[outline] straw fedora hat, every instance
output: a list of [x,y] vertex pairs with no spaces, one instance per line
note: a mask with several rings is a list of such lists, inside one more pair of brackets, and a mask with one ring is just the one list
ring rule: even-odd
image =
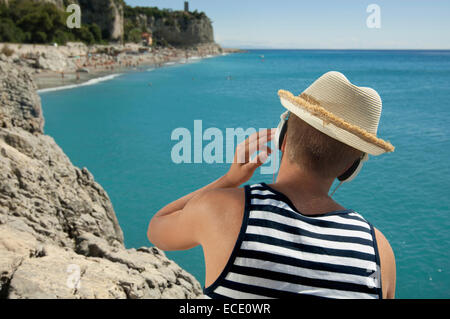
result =
[[380,97],[374,89],[365,87],[359,87],[351,83],[342,73],[332,71],[323,75],[304,91],[301,95],[297,96],[286,90],[279,90],[278,94],[282,105],[291,112],[321,132],[367,154],[376,155],[394,151],[394,145],[377,137],[378,124],[382,110],[382,102]]

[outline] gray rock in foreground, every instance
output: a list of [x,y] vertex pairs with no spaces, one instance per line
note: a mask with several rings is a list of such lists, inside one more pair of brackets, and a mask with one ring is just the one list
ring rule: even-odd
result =
[[0,282],[0,298],[74,298],[78,299],[93,298],[128,298],[132,299],[153,298],[194,298],[201,294],[200,284],[190,275],[173,262],[167,259],[162,251],[155,248],[141,248],[137,250],[133,249],[113,248],[104,240],[89,234],[84,237],[80,238],[80,251],[86,255],[77,254],[74,250],[57,246],[52,244],[43,244],[30,234],[17,230],[6,225],[0,225],[0,267],[1,271]]
[[36,88],[29,74],[17,68],[12,68],[9,63],[4,63],[0,61],[0,127],[4,128],[13,127],[18,127],[32,133],[43,133],[44,121],[40,104],[40,98],[35,92]]
[[86,168],[80,169],[74,166],[52,138],[43,134],[43,119],[39,97],[35,92],[35,86],[30,76],[23,70],[14,65],[0,61],[0,298],[195,298],[201,295],[201,286],[195,278],[166,257],[163,252],[155,248],[124,249],[122,232],[107,194]]

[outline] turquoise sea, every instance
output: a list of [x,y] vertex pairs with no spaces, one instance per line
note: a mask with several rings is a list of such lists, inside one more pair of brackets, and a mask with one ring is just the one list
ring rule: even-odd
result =
[[[182,126],[193,132],[194,120],[202,120],[203,130],[214,126],[225,132],[226,128],[254,128],[275,127],[283,110],[276,94],[280,87],[299,94],[318,77],[329,70],[341,71],[354,83],[375,88],[381,95],[384,107],[378,135],[396,145],[395,153],[371,158],[356,180],[341,187],[334,196],[341,204],[362,214],[386,235],[394,250],[397,264],[397,298],[450,298],[450,51],[395,51],[263,50],[212,58],[140,72],[127,73],[105,82],[66,90],[41,93],[47,134],[53,136],[75,165],[88,168],[109,194],[124,233],[127,247],[149,246],[145,231],[152,215],[167,203],[214,180],[227,171],[228,164],[174,164],[171,158],[171,149],[178,142],[171,140],[172,131]],[[166,253],[194,276],[203,284],[204,280],[203,256],[200,247],[187,251]],[[272,182],[272,175],[262,175],[258,172],[251,181]]]

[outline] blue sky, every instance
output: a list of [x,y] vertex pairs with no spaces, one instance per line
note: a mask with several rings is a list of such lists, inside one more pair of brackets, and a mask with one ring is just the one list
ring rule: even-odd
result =
[[[215,40],[224,47],[251,48],[297,48],[301,49],[316,48],[341,49],[450,49],[450,0],[371,0],[367,1],[359,0],[243,0],[190,0],[190,9],[204,11],[213,21]],[[153,6],[182,10],[184,5],[184,0],[125,0],[128,5]],[[370,14],[365,11],[370,4],[376,4],[380,7],[381,28],[368,28],[366,22]]]

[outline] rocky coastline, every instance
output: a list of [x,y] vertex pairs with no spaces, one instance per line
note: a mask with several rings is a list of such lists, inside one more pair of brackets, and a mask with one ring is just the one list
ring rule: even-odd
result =
[[51,137],[44,134],[44,120],[39,97],[36,92],[37,87],[33,78],[40,73],[33,64],[18,57],[0,55],[0,298],[74,298],[79,299],[102,298],[197,298],[202,296],[201,286],[195,278],[166,257],[164,252],[154,247],[144,247],[136,249],[125,249],[123,235],[110,200],[105,191],[96,181],[88,169],[75,167]]
[[0,60],[21,66],[31,74],[38,89],[44,89],[70,85],[82,84],[92,79],[114,74],[145,70],[149,68],[157,68],[172,63],[184,63],[189,60],[210,57],[230,53],[239,52],[239,50],[221,48],[217,43],[208,43],[200,44],[187,48],[161,47],[148,47],[135,43],[121,44],[97,45],[87,46],[82,43],[68,43],[64,46],[39,45],[25,44],[0,44]]

